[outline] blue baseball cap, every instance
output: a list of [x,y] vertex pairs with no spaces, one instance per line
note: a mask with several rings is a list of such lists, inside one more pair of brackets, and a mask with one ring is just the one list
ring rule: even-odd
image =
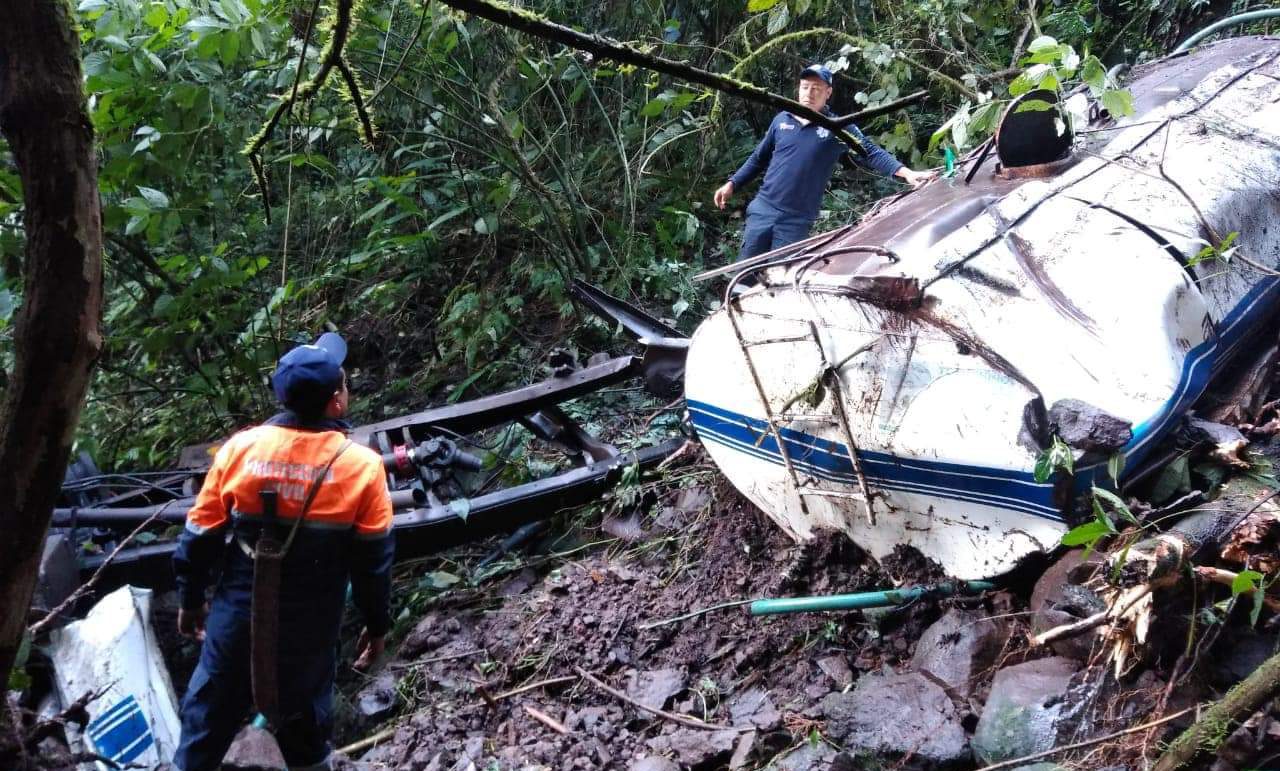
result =
[[824,65],[817,64],[813,64],[806,67],[802,70],[801,77],[812,76],[819,78],[829,85],[832,85],[833,79],[833,72]]
[[285,406],[299,413],[312,414],[322,411],[325,405],[341,385],[342,377],[341,369],[347,353],[347,344],[338,334],[329,332],[322,335],[313,344],[297,346],[280,358],[272,380],[272,386],[277,399]]

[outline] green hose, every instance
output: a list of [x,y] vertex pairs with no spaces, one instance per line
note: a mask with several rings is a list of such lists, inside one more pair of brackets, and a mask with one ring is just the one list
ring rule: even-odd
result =
[[1280,18],[1280,8],[1273,8],[1248,12],[1234,15],[1221,20],[1195,33],[1182,42],[1172,53],[1176,54],[1185,52],[1199,43],[1206,38],[1225,28],[1270,18]]
[[900,589],[837,595],[757,600],[752,602],[749,608],[751,615],[760,615],[874,608],[898,605],[926,596],[948,596],[960,593],[974,593],[994,589],[996,585],[983,581],[971,581],[958,583],[945,583]]

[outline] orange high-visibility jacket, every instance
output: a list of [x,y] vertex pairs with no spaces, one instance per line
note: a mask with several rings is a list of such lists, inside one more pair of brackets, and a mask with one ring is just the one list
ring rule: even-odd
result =
[[[351,597],[371,634],[378,636],[390,629],[390,573],[393,557],[392,508],[381,458],[366,446],[350,445],[329,468],[284,560],[279,601],[283,650],[296,644],[298,651],[335,642],[350,581]],[[235,434],[217,452],[175,551],[174,564],[182,607],[197,607],[205,602],[206,588],[215,567],[221,567],[213,601],[243,619],[251,606],[253,562],[248,552],[256,542],[262,523],[261,490],[277,490],[279,526],[282,537],[296,521],[313,480],[347,439],[336,422],[317,427],[288,425],[286,413],[265,424]]]
[[[195,504],[188,514],[187,527],[198,534],[225,526],[229,516],[256,519],[261,515],[260,491],[274,488],[278,493],[278,516],[290,527],[296,519],[317,473],[328,463],[346,439],[339,431],[312,431],[265,425],[242,431],[226,442],[218,451]],[[391,529],[392,509],[381,458],[366,446],[352,445],[343,452],[326,474],[302,524],[305,529],[352,530],[358,538],[383,538]]]

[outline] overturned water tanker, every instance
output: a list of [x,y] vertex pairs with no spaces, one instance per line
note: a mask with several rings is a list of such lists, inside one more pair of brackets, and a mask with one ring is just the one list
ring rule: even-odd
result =
[[[689,414],[710,455],[732,483],[792,536],[802,540],[823,529],[838,529],[878,557],[903,544],[914,547],[958,578],[977,579],[1005,573],[1029,554],[1054,548],[1074,519],[1083,492],[1105,479],[1108,460],[1120,453],[1131,473],[1255,332],[1271,328],[1280,296],[1280,39],[1255,37],[1232,40],[1137,67],[1128,82],[1136,114],[1118,120],[1082,91],[1064,101],[1089,117],[1063,132],[1058,110],[1009,110],[995,138],[964,159],[955,175],[877,206],[864,221],[704,275],[729,277],[723,305],[700,325],[689,343],[685,383]],[[1038,482],[1034,467],[1052,443],[1066,441],[1074,457],[1074,472]]]

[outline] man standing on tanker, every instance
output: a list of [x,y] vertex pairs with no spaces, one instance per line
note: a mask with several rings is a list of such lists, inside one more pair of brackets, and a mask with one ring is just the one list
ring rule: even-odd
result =
[[[728,181],[714,192],[714,203],[723,210],[732,195],[764,170],[765,178],[755,198],[749,203],[740,258],[748,258],[806,238],[817,217],[823,194],[836,163],[849,147],[830,130],[787,112],[780,112],[773,120],[765,136],[750,157]],[[868,152],[854,158],[858,163],[887,177],[896,177],[916,188],[933,177],[933,173],[912,171],[866,137],[851,123],[845,129],[861,142]],[[797,101],[815,112],[830,115],[827,107],[832,91],[832,72],[823,65],[810,65],[801,72]]]

